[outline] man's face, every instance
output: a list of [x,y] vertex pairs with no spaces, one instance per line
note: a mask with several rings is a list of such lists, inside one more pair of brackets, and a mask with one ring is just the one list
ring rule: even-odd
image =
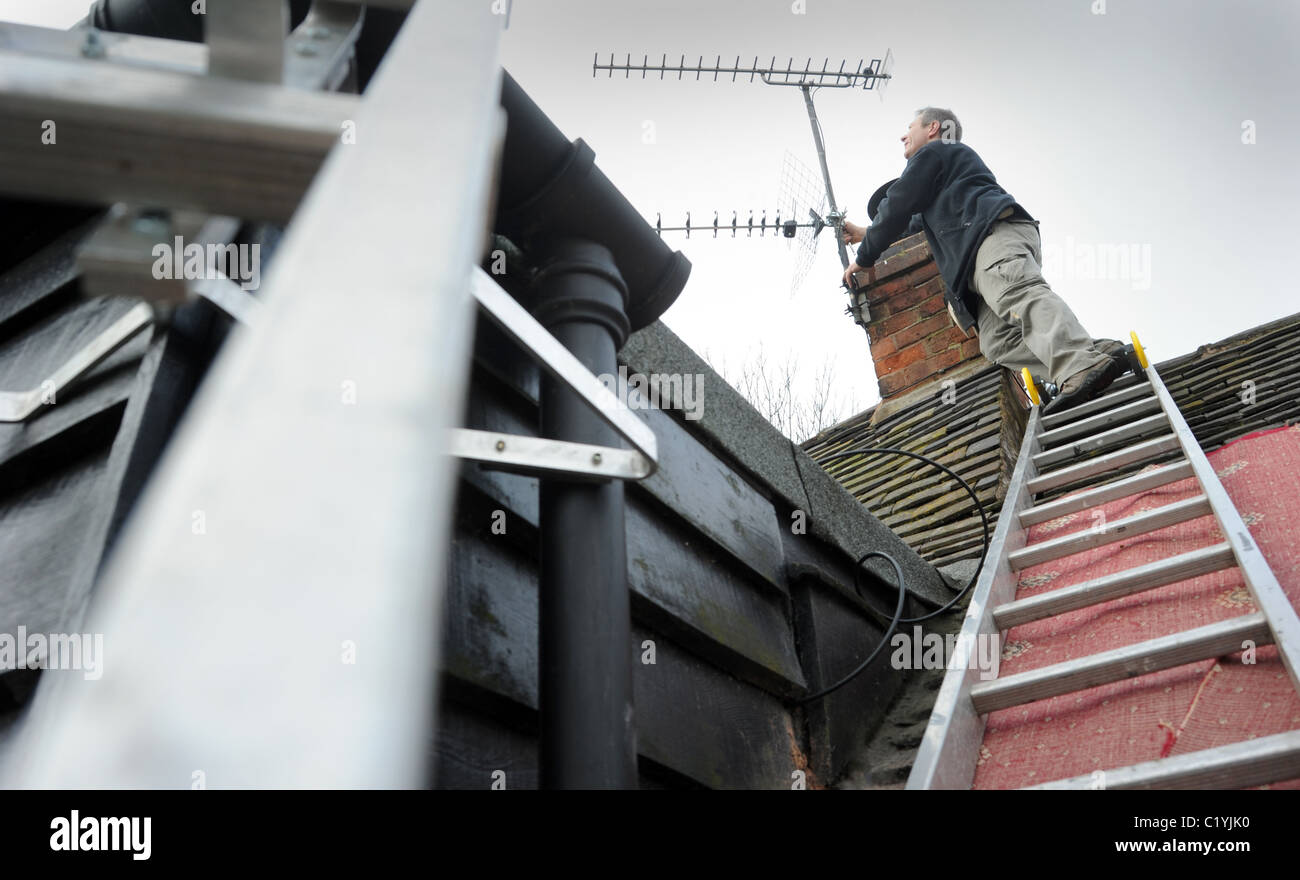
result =
[[929,129],[937,129],[937,122],[928,126],[923,124],[918,114],[911,122],[906,133],[901,139],[904,149],[904,158],[909,159],[921,148],[932,140]]

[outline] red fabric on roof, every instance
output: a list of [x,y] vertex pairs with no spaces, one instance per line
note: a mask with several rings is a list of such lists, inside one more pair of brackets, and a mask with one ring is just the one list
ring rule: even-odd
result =
[[[1254,665],[1244,664],[1242,652],[991,713],[973,785],[974,789],[1020,787],[1205,749],[1300,728],[1300,702],[1273,646],[1257,648]],[[999,677],[1123,646],[1257,611],[1237,568],[1231,568],[1011,629],[1005,639]],[[1292,604],[1300,609],[1300,531],[1295,520],[1300,492],[1300,425],[1253,433],[1207,455]],[[1022,570],[1017,598],[1042,593],[1221,542],[1222,536],[1211,515]],[[1031,527],[1029,544],[1093,527],[1097,510],[1109,521],[1194,496],[1199,488],[1191,478]],[[1300,789],[1300,779],[1268,787]]]

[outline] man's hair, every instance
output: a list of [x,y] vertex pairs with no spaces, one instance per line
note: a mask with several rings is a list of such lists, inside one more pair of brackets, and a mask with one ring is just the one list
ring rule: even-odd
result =
[[945,141],[954,140],[960,142],[962,138],[962,127],[952,110],[932,107],[924,107],[915,112],[920,117],[923,125],[927,126],[933,122],[938,122],[940,126],[940,138]]

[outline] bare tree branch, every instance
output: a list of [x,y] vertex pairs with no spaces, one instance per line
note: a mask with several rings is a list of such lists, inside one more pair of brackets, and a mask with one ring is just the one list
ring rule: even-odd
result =
[[780,363],[772,363],[761,342],[756,353],[741,367],[738,375],[731,373],[726,363],[714,366],[721,376],[783,434],[798,443],[838,423],[858,411],[856,390],[851,384],[846,395],[842,390],[837,393],[833,358],[826,357],[816,371],[811,384],[801,387],[801,373],[797,355],[791,350]]

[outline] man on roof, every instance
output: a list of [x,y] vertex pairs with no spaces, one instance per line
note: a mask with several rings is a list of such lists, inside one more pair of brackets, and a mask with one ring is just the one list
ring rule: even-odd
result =
[[1024,367],[1058,385],[1059,395],[1043,408],[1043,415],[1094,399],[1127,369],[1118,340],[1096,339],[1086,332],[1068,305],[1041,278],[1041,243],[1037,221],[1003,189],[975,151],[961,142],[962,127],[951,110],[928,107],[919,110],[901,139],[907,164],[900,178],[888,185],[867,229],[845,221],[845,242],[859,245],[856,258],[844,273],[844,284],[854,286],[853,275],[864,271],[874,284],[874,264],[884,250],[899,238],[923,229],[947,290],[945,296],[952,319],[965,332],[977,328],[981,350],[988,360],[1017,372]]

